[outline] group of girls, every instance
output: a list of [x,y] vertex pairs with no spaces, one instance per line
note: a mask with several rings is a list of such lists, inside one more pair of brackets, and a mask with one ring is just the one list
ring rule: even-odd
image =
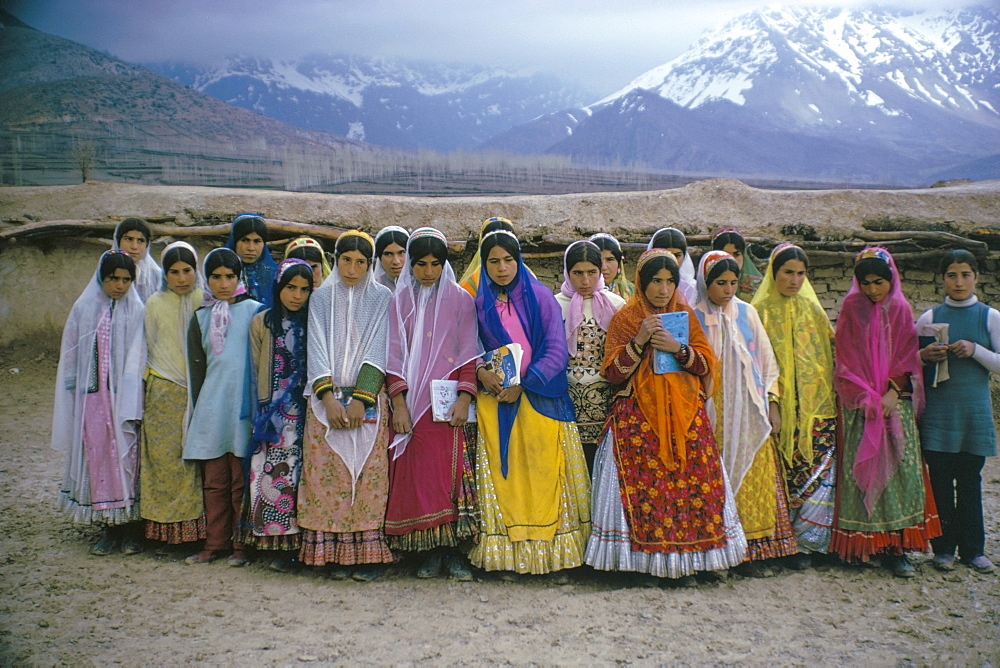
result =
[[[546,573],[559,582],[576,566],[644,573],[689,584],[696,572],[737,568],[749,575],[770,576],[775,559],[805,569],[814,553],[832,553],[857,564],[879,556],[901,578],[916,574],[907,554],[933,547],[935,568],[954,570],[956,558],[983,573],[993,569],[985,553],[979,471],[995,450],[988,373],[1000,371],[1000,313],[976,301],[977,259],[966,251],[948,251],[939,268],[948,298],[915,323],[896,266],[886,249],[870,248],[857,255],[853,281],[834,330],[807,277],[808,257],[788,242],[774,249],[761,276],[738,230],[721,230],[695,268],[682,232],[668,227],[654,234],[629,281],[620,242],[604,233],[571,244],[564,253],[564,281],[555,296],[525,265],[513,224],[500,217],[483,222],[477,252],[459,280],[452,269],[446,237],[433,228],[385,227],[375,238],[355,229],[337,238],[332,267],[320,244],[308,237],[290,242],[280,265],[271,258],[264,218],[245,213],[234,219],[229,241],[203,259],[184,241],[166,246],[158,266],[148,256],[150,229],[139,219],[125,219],[66,323],[56,389],[53,446],[68,453],[60,504],[74,519],[104,527],[92,554],[138,553],[141,534],[166,546],[205,541],[188,563],[208,563],[225,554],[231,566],[247,564],[249,550],[268,555],[272,569],[287,572],[296,560],[338,579],[372,580],[403,554],[419,554],[418,577],[473,578],[470,565],[511,578]],[[517,378],[508,383],[492,368],[493,350],[521,349]],[[451,400],[434,405],[446,384]]]

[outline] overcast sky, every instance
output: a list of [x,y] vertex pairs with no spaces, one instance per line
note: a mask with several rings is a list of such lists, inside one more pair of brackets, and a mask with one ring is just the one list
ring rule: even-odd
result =
[[[740,0],[505,0],[486,2],[481,0],[0,0],[0,5],[34,28],[99,49],[133,63],[167,60],[207,63],[238,54],[284,58],[315,52],[377,55],[485,65],[549,72],[603,95],[622,87],[638,75],[679,55],[706,29],[718,27],[731,18],[766,3]],[[974,3],[948,0],[904,0],[905,7],[942,7]],[[831,4],[793,1],[782,4]],[[847,0],[835,4],[861,4]]]

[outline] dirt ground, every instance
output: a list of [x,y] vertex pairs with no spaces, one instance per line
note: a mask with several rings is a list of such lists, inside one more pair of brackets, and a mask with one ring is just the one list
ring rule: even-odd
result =
[[[1,471],[11,484],[0,498],[0,664],[178,664],[196,661],[217,664],[491,663],[600,664],[620,663],[755,664],[1000,665],[1000,575],[980,575],[962,566],[949,575],[934,571],[926,557],[918,559],[916,579],[899,580],[883,569],[827,565],[804,572],[784,571],[769,579],[731,578],[686,589],[656,586],[638,578],[577,569],[570,585],[556,586],[539,577],[511,584],[481,572],[473,583],[415,579],[411,563],[395,566],[384,578],[369,584],[325,580],[311,573],[276,574],[257,563],[237,571],[220,562],[200,567],[185,565],[181,555],[157,559],[150,550],[135,556],[92,557],[87,553],[97,532],[73,526],[55,511],[63,461],[49,446],[52,388],[57,360],[55,352],[22,345],[0,349],[0,407],[4,428],[0,431]],[[1000,462],[993,457],[984,472],[988,554],[1000,561]]]

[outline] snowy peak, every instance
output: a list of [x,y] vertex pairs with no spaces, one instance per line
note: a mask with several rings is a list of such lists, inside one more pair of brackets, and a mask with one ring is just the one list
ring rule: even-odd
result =
[[[925,12],[874,9],[792,8],[769,7],[740,16],[717,30],[705,35],[681,56],[638,77],[621,90],[596,103],[596,107],[637,88],[648,89],[688,109],[723,102],[754,108],[781,104],[785,116],[803,124],[858,123],[857,113],[872,112],[891,117],[906,114],[906,101],[920,101],[983,121],[1000,122],[1000,62],[1000,17],[996,10],[983,8]],[[775,79],[797,85],[775,98]]]

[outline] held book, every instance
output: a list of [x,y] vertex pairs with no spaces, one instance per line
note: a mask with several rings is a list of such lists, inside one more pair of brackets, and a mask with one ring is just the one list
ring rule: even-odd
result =
[[[920,327],[918,333],[919,345],[921,349],[932,343],[949,344],[949,323],[928,323]],[[934,387],[950,378],[947,358],[934,365],[924,365],[924,381],[925,387]]]
[[[447,422],[451,420],[447,417],[458,397],[458,380],[431,380],[431,406],[433,422]],[[476,404],[474,400],[468,407],[468,422],[477,422]]]
[[[680,343],[685,344],[689,342],[688,311],[676,311],[659,315],[663,327]],[[654,350],[654,372],[660,374],[681,371],[682,367],[673,354],[664,351]]]
[[483,358],[485,368],[497,375],[503,388],[520,384],[521,361],[523,356],[523,350],[520,344],[512,343],[486,353]]

